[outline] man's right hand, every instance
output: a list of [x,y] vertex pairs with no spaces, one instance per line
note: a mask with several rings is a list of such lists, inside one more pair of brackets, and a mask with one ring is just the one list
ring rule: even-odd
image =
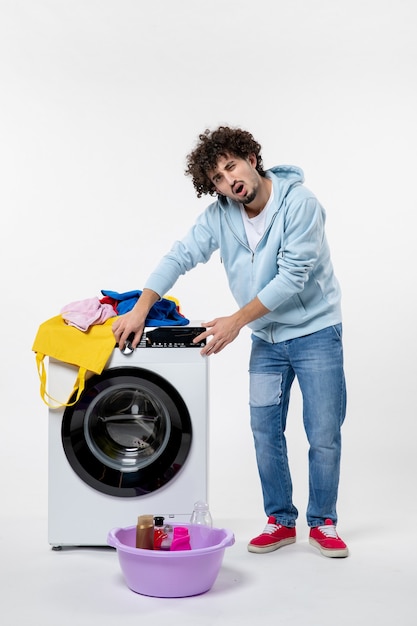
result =
[[153,304],[160,299],[158,294],[148,289],[144,289],[140,297],[132,310],[116,319],[112,327],[113,333],[121,351],[123,351],[129,336],[132,349],[136,348],[140,341],[145,327],[146,318]]

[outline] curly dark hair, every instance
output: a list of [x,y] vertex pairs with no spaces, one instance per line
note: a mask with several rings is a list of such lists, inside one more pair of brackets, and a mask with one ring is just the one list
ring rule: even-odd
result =
[[261,176],[265,175],[263,167],[262,158],[260,153],[261,149],[260,145],[249,132],[238,128],[233,128],[222,126],[211,132],[208,128],[198,137],[199,141],[196,147],[187,157],[187,167],[184,174],[191,176],[193,184],[198,198],[205,194],[215,195],[216,191],[215,186],[209,178],[207,172],[215,168],[219,157],[223,157],[229,155],[246,159],[252,154],[256,155],[257,161],[256,169]]

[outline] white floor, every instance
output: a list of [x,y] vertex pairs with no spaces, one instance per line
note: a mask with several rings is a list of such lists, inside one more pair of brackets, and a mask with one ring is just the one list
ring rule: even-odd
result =
[[398,527],[398,534],[394,534],[389,526],[361,525],[345,528],[340,533],[349,545],[352,556],[346,559],[331,559],[323,557],[309,545],[307,528],[299,523],[297,543],[268,554],[258,555],[247,553],[246,540],[259,531],[259,523],[251,521],[216,520],[216,526],[233,529],[236,540],[235,545],[226,549],[222,567],[213,588],[203,595],[188,598],[168,599],[146,597],[134,593],[125,586],[115,550],[108,548],[68,548],[58,552],[52,550],[46,541],[47,519],[15,519],[5,518],[1,520],[0,544],[1,548],[0,612],[3,624],[29,626],[102,626],[120,624],[124,626],[143,624],[186,626],[276,624],[311,626],[362,626],[415,626],[417,618],[416,583],[417,540],[414,526]]

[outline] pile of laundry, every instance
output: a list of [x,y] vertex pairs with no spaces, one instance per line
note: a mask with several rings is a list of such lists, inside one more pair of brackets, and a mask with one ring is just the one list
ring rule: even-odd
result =
[[[66,324],[85,332],[93,325],[102,324],[110,318],[127,313],[134,307],[143,291],[137,290],[120,293],[113,291],[101,290],[102,297],[93,297],[72,302],[66,305],[61,309],[60,313]],[[175,298],[168,296],[157,301],[150,310],[145,323],[147,327],[177,325],[188,325],[189,321],[180,311],[179,303]]]

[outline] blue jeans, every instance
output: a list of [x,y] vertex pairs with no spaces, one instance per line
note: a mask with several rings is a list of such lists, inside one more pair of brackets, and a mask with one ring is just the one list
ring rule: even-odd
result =
[[307,510],[307,522],[309,526],[322,525],[327,517],[337,523],[336,504],[339,484],[341,445],[341,428],[346,412],[346,390],[343,366],[342,325],[338,324],[308,335],[274,344],[269,343],[253,335],[250,362],[250,401],[251,423],[255,446],[257,463],[262,487],[265,511],[268,517],[272,515],[283,525],[293,527],[299,514],[293,503],[292,483],[288,461],[285,433],[291,386],[297,376],[303,400],[303,422],[309,445],[309,500]]

